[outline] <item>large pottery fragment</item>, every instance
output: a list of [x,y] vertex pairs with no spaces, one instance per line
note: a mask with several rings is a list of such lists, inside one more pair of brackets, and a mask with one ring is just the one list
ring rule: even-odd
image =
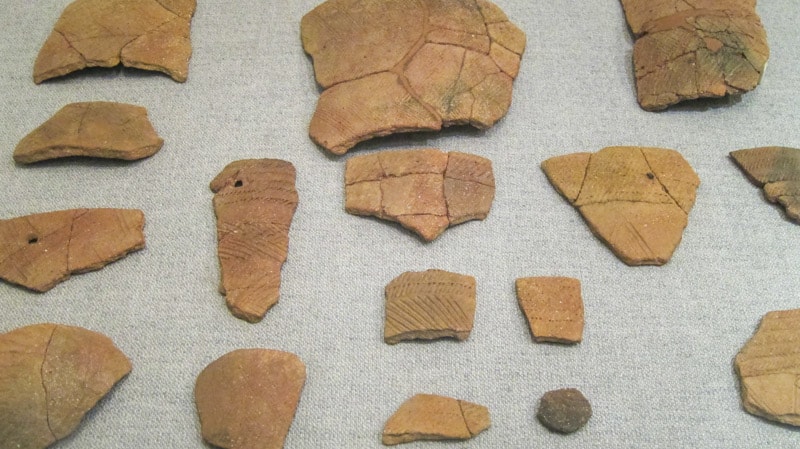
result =
[[489,427],[491,423],[488,409],[484,406],[465,401],[447,397],[427,394],[417,394],[403,403],[397,411],[389,418],[384,427],[382,441],[384,445],[393,445],[420,440],[464,440],[472,438]]
[[800,149],[784,147],[762,147],[735,151],[729,153],[732,157],[749,178],[757,185],[763,188],[767,199],[772,202],[779,203],[785,208],[787,216],[796,222],[800,223]]

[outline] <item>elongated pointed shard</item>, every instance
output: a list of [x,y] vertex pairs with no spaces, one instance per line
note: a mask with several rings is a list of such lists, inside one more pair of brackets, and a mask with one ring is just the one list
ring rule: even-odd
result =
[[785,209],[788,217],[800,224],[800,149],[784,147],[761,147],[734,151],[730,154],[737,164],[756,185],[763,188],[766,196],[769,201],[781,204]]
[[417,394],[402,404],[386,423],[383,431],[382,444],[387,445],[393,445],[421,440],[465,440],[470,439],[490,427],[491,422],[488,409],[481,405],[448,397],[428,394]]
[[258,322],[278,300],[281,278],[281,269],[288,255],[289,230],[298,202],[298,196],[295,186],[296,171],[293,165],[285,161],[273,159],[253,159],[236,161],[228,165],[211,183],[211,190],[215,193],[213,201],[217,222],[218,253],[221,271],[220,292],[225,295],[228,307],[235,316],[250,322]]
[[688,215],[694,204],[696,190],[701,181],[688,163],[677,151],[657,148],[631,147],[608,147],[596,153],[577,153],[552,158],[542,162],[542,168],[552,184],[582,215],[593,233],[599,238],[627,265],[662,265],[668,261],[681,240],[683,231],[688,223]]
[[131,369],[131,363],[107,336],[81,328],[54,324],[37,324],[16,329],[0,336],[0,448],[42,449],[67,436],[76,430],[86,413],[116,385]]
[[516,279],[516,291],[519,304],[528,322],[533,339],[538,342],[577,343],[582,340],[584,324],[584,309],[579,279],[564,277],[529,277]]
[[134,160],[149,157],[161,149],[163,141],[157,134],[148,118],[146,109],[135,105],[107,102],[68,103],[53,116],[22,139],[15,149],[13,157],[16,162],[27,164],[50,159],[77,156]]
[[59,283],[69,278],[71,274],[97,270],[108,264],[144,247],[144,213],[139,210],[115,209],[75,209],[29,215],[0,221],[0,279],[41,292],[49,290]]
[[265,349],[239,349],[224,355],[207,366],[197,377],[194,393],[203,439],[213,446],[228,449],[280,449],[284,447],[284,441],[290,429],[306,378],[305,364],[295,355],[287,352]]
[[191,54],[190,23],[196,7],[196,0],[77,0],[67,6],[56,23],[52,32],[40,50],[34,65],[33,78],[37,84],[49,79],[89,67],[113,67],[119,64],[145,70],[160,71],[180,82],[186,81],[188,74],[188,65]]

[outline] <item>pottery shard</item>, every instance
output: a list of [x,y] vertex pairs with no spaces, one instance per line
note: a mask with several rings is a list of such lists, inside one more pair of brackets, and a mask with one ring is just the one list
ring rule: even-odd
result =
[[516,291],[519,304],[529,324],[534,340],[539,342],[577,343],[581,341],[584,324],[584,310],[579,279],[564,277],[530,277],[516,279]]
[[742,405],[747,412],[772,420],[800,427],[800,347],[796,344],[800,337],[800,309],[768,312],[762,319],[756,332],[735,357],[735,368],[740,380]]
[[107,336],[81,328],[54,324],[39,324],[25,327],[0,335],[0,448],[39,449],[44,448],[69,435],[77,428],[84,416],[102,398],[131,370],[131,363]]
[[685,100],[740,94],[754,89],[759,83],[770,54],[765,31],[755,10],[755,0],[697,0],[689,2],[682,0],[621,0],[630,27],[636,39],[633,55],[639,104],[646,110],[659,110]]
[[495,185],[491,161],[478,156],[455,152],[445,153],[435,149],[392,151],[350,158],[346,164],[345,179],[346,211],[351,214],[375,216],[382,219],[399,222],[402,226],[416,233],[428,242],[435,239],[449,226],[475,219],[483,220],[488,214],[494,197]]
[[309,134],[315,142],[335,154],[342,154],[361,141],[400,132],[440,130],[444,126],[469,124],[480,129],[488,128],[505,115],[511,103],[512,83],[517,76],[526,41],[525,34],[511,22],[498,7],[486,0],[328,0],[305,15],[300,23],[303,49],[312,57],[317,82],[324,88],[311,121]]
[[195,400],[200,422],[203,439],[213,446],[228,449],[283,449],[285,439],[290,429],[306,378],[305,364],[295,355],[287,352],[264,349],[239,349],[224,355],[207,366],[198,376],[194,390]]
[[484,406],[452,398],[427,394],[417,394],[403,403],[400,407],[389,419],[386,423],[383,432],[382,441],[383,445],[393,445],[420,440],[464,440],[472,438],[489,427],[491,423],[488,409]]
[[474,277],[440,270],[428,270],[423,272],[406,272],[391,281],[386,287],[386,312],[384,336],[385,343],[394,344],[404,340],[419,339],[428,340],[449,337],[464,340],[468,338],[473,326],[476,303],[476,283]]
[[86,102],[70,104],[62,108],[52,117],[21,140],[15,149],[13,157],[16,162],[26,164],[51,159],[73,156],[81,156],[133,160],[149,157],[161,149],[163,141],[156,133],[148,119],[146,108],[134,105],[108,102]]
[[188,63],[191,55],[190,24],[196,5],[196,0],[77,0],[66,7],[40,51],[34,65],[33,78],[36,83],[89,67],[112,67],[119,64],[140,69],[164,72],[178,82],[186,81],[188,74]]
[[259,322],[268,310],[278,301],[282,266],[288,256],[289,230],[298,202],[298,196],[295,186],[296,171],[293,165],[285,161],[273,159],[238,160],[230,164],[211,182],[210,187],[215,194],[213,200],[217,221],[218,256],[221,268],[220,292],[226,296],[226,302],[233,315],[250,322]]
[[780,203],[785,209],[788,217],[800,224],[800,149],[781,147],[763,147],[734,151],[730,153],[734,160],[753,182],[764,189],[767,199],[772,202]]
[[537,417],[544,426],[551,430],[562,433],[572,433],[578,430],[584,426],[592,416],[592,411],[590,403],[579,390],[572,388],[567,388],[547,392],[541,398],[537,412]]
[[701,181],[688,163],[677,151],[657,148],[631,147],[608,147],[596,153],[577,153],[548,159],[542,163],[542,168],[557,191],[580,211],[593,233],[605,243],[627,265],[662,265],[668,261],[682,238],[682,233],[688,222],[688,215],[695,202],[695,192]]
[[139,210],[113,209],[74,209],[36,214],[0,221],[0,278],[42,293],[52,288],[57,284],[69,278],[71,274],[97,270],[108,264],[144,247],[144,213]]

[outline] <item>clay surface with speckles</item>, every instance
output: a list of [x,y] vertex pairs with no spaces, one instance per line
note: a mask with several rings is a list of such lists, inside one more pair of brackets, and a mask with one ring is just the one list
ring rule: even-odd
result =
[[382,441],[383,445],[393,445],[421,440],[466,440],[474,437],[489,427],[491,423],[489,412],[486,407],[469,402],[448,397],[428,394],[417,394],[403,403],[398,409],[387,421],[384,427]]
[[540,401],[537,412],[537,418],[544,426],[553,431],[566,434],[575,432],[582,428],[589,420],[592,415],[592,410],[591,405],[584,395],[578,389],[572,388],[561,389],[549,391],[543,395]]
[[781,204],[785,209],[787,217],[800,224],[800,149],[785,147],[761,147],[734,151],[729,154],[753,183],[764,189],[765,196],[769,201]]
[[516,279],[516,291],[519,304],[528,322],[533,339],[538,342],[577,343],[582,340],[584,324],[584,309],[579,279],[564,277],[528,277]]

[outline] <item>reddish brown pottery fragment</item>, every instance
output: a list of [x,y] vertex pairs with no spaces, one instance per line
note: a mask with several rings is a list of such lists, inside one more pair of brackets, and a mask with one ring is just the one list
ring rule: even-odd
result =
[[239,349],[224,355],[207,366],[198,376],[194,392],[203,438],[209,444],[226,449],[281,449],[291,426],[306,378],[305,364],[295,355],[287,352],[264,349]]
[[16,329],[0,336],[0,448],[42,449],[67,436],[76,430],[86,413],[118,383],[131,369],[130,362],[108,337],[82,328],[53,324],[37,324]]
[[576,343],[581,342],[584,325],[584,308],[581,296],[581,285],[578,279],[563,277],[529,277],[516,279],[516,291],[519,304],[529,324],[531,333],[535,341],[540,342]]
[[488,214],[495,194],[495,185],[491,161],[478,156],[456,152],[445,153],[435,149],[388,151],[350,158],[346,164],[345,180],[346,210],[350,214],[375,216],[382,219],[399,222],[402,226],[416,233],[428,242],[434,239],[450,226],[474,219],[483,220]]
[[557,191],[579,210],[593,233],[605,243],[627,265],[662,265],[668,261],[682,238],[682,233],[688,222],[688,215],[694,204],[696,190],[700,183],[699,178],[685,159],[677,151],[657,148],[633,147],[608,147],[596,153],[576,153],[549,159],[542,163],[542,168]]
[[491,422],[488,409],[484,406],[465,401],[447,397],[427,394],[417,394],[403,403],[397,411],[389,418],[384,427],[382,441],[383,445],[393,445],[421,440],[465,440],[473,437],[490,427]]
[[71,274],[96,270],[131,253],[144,247],[144,213],[139,210],[115,209],[74,209],[30,215],[0,221],[0,278],[39,292],[47,291],[60,282],[69,278]]
[[765,31],[755,10],[756,0],[751,0],[621,0],[631,30],[636,38],[633,53],[638,100],[644,110],[659,110],[682,101],[700,98],[710,98],[740,94],[754,89],[759,83],[767,63],[769,52]]
[[312,140],[334,154],[343,154],[360,141],[399,132],[440,130],[444,126],[469,124],[480,129],[488,128],[505,115],[511,103],[512,83],[518,73],[521,56],[525,49],[526,37],[496,5],[484,0],[328,0],[305,15],[301,23],[301,34],[304,50],[312,57],[317,82],[324,88],[308,130]]
[[52,117],[21,140],[14,151],[14,161],[27,164],[45,160],[73,156],[81,156],[130,160],[141,159],[155,154],[163,146],[163,141],[156,133],[148,118],[146,109],[135,105],[107,102],[86,102],[67,104]]
[[121,64],[128,67],[163,72],[179,82],[187,81],[188,65],[191,54],[190,23],[196,7],[196,0],[77,0],[66,7],[40,51],[34,65],[33,78],[36,83],[89,67],[112,67]]
[[779,203],[785,208],[787,216],[796,222],[800,224],[800,149],[784,147],[763,147],[734,151],[730,154],[739,166],[754,183],[763,188],[768,201]]
[[290,162],[273,159],[254,159],[237,161],[228,165],[211,183],[210,188],[215,193],[213,201],[217,222],[218,253],[221,269],[220,292],[225,295],[227,304],[232,314],[249,322],[258,322],[273,305],[278,301],[282,266],[288,256],[289,230],[298,201],[298,195],[295,189],[295,168]]
[[735,368],[740,380],[742,406],[747,412],[771,420],[800,427],[800,348],[797,343],[800,339],[800,309],[768,312],[762,319],[756,332],[735,357]]

